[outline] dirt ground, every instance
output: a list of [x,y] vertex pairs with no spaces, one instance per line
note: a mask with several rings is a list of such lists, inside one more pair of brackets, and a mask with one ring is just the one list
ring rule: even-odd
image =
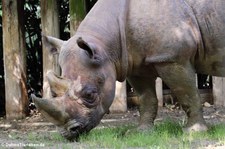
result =
[[[35,113],[23,120],[9,122],[3,118],[0,119],[0,148],[13,148],[11,149],[18,148],[55,148],[55,143],[61,144],[61,142],[55,138],[52,137],[52,133],[57,133],[57,130],[55,126],[48,122],[42,117],[40,113]],[[105,127],[109,127],[118,126],[126,124],[137,124],[139,117],[139,113],[137,109],[130,109],[125,113],[109,114],[105,115],[105,116],[97,128]],[[225,107],[220,107],[212,106],[207,104],[204,108],[204,117],[207,122],[207,124],[212,125],[221,123],[225,123]],[[155,122],[158,123],[168,118],[177,121],[181,122],[185,121],[185,115],[183,111],[178,108],[174,106],[167,106],[159,109],[157,118]],[[215,149],[225,148],[225,147],[215,142],[203,140],[201,142],[206,149],[217,148]],[[44,139],[52,141],[52,147],[48,145],[47,147],[45,143],[40,143],[37,138],[33,138],[39,135]],[[71,144],[70,142],[71,146],[78,145],[81,149],[83,144],[75,142]],[[33,132],[35,135],[31,135]]]

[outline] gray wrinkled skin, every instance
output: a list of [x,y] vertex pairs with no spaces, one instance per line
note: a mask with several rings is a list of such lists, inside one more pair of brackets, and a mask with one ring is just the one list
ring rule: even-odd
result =
[[62,135],[71,140],[77,137],[82,133],[87,132],[97,125],[103,116],[108,110],[114,98],[115,86],[115,80],[122,81],[127,79],[134,88],[140,97],[141,101],[140,110],[140,123],[137,130],[144,131],[152,127],[157,113],[157,100],[155,90],[155,79],[160,76],[170,88],[179,100],[188,117],[187,125],[185,129],[188,131],[204,131],[208,129],[203,118],[200,96],[195,84],[195,72],[199,73],[220,76],[225,76],[225,0],[149,0],[125,0],[121,1],[109,0],[99,0],[80,25],[75,35],[67,41],[63,41],[50,37],[43,37],[45,44],[49,45],[50,49],[57,48],[58,51],[50,50],[59,54],[59,61],[62,71],[61,77],[56,76],[51,71],[48,75],[50,85],[53,99],[40,99],[34,96],[33,99],[40,111],[51,121],[58,126]]

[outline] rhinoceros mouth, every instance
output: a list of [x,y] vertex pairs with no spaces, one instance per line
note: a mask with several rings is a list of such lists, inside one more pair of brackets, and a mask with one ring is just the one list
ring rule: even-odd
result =
[[59,127],[59,132],[60,132],[62,136],[71,141],[76,141],[79,137],[80,134],[84,132],[82,131],[86,130],[84,129],[84,125],[81,123],[74,120],[72,120],[68,122],[62,127]]
[[83,124],[74,120],[72,120],[70,121],[69,122],[65,124],[65,128],[66,127],[68,131],[75,132],[79,133],[79,129],[80,131],[83,126]]

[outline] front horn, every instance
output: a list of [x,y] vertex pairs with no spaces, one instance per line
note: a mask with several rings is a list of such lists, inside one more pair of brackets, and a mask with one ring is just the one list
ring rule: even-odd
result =
[[57,76],[56,75],[53,71],[51,71],[47,73],[47,76],[46,76],[49,83],[51,92],[53,97],[58,97],[63,96],[68,89],[69,88],[69,84],[70,84],[68,80],[61,78]]
[[65,123],[66,118],[68,117],[65,111],[65,107],[62,107],[62,104],[56,102],[58,101],[54,99],[45,99],[37,97],[33,94],[31,96],[33,101],[35,105],[38,109],[48,120],[57,125],[61,125]]

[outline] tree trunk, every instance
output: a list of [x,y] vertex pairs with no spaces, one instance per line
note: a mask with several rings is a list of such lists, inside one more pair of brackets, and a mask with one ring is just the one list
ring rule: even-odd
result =
[[6,119],[20,119],[25,117],[28,112],[28,100],[26,84],[26,52],[24,28],[23,20],[23,16],[24,0],[2,0],[3,16],[3,38],[4,60],[5,82],[5,87],[6,109]]
[[127,110],[127,98],[126,85],[126,81],[122,82],[122,83],[117,81],[116,84],[116,88],[115,97],[113,102],[109,110],[110,110],[110,112],[118,113],[119,112],[126,112]]
[[[58,12],[57,1],[55,0],[41,0],[41,20],[42,30],[42,34],[59,38],[59,23]],[[58,55],[54,55],[54,56],[49,53],[49,49],[44,45],[43,46],[43,96],[46,98],[51,97],[49,85],[47,81],[46,76],[47,72],[53,69],[56,74],[59,75],[60,75],[60,68],[58,64]]]
[[162,79],[158,77],[156,80],[156,93],[158,101],[158,106],[163,107],[163,86]]
[[70,16],[70,33],[72,37],[75,33],[80,23],[84,18],[86,14],[85,1],[86,0],[69,0],[69,4]]
[[223,77],[213,77],[213,96],[214,104],[217,105],[221,106],[225,106],[225,78]]

